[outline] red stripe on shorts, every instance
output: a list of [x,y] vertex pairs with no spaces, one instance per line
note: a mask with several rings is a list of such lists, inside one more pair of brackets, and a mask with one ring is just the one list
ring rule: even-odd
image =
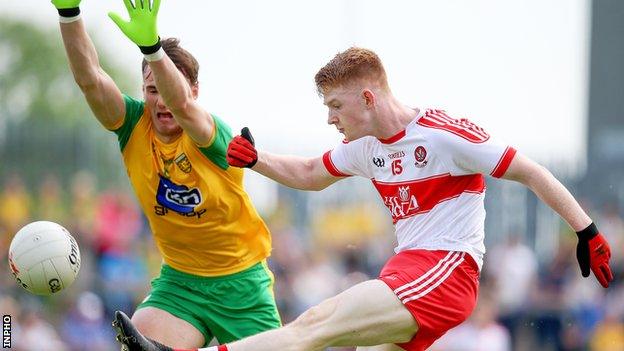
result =
[[412,315],[418,324],[418,331],[408,343],[396,344],[407,351],[419,351],[424,350],[430,346],[450,329],[465,321],[472,312],[476,304],[479,272],[477,264],[471,256],[465,252],[438,250],[428,250],[417,249],[402,251],[388,260],[381,272],[379,279],[388,285]]

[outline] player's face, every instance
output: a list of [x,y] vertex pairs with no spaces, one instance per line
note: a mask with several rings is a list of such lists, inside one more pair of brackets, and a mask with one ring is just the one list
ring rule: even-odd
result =
[[144,81],[143,89],[146,108],[149,110],[151,117],[152,123],[157,134],[163,141],[167,142],[172,140],[182,133],[182,129],[173,116],[169,109],[165,106],[161,96],[156,87],[153,74],[151,70],[148,66],[145,70],[143,77]]
[[358,87],[336,87],[324,93],[324,103],[328,108],[328,124],[333,125],[343,134],[348,141],[352,141],[369,134],[370,120],[370,111],[363,96],[363,90]]

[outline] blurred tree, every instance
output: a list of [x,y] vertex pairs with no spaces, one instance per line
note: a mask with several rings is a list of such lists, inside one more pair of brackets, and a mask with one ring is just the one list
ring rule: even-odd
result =
[[[93,116],[74,80],[68,65],[58,28],[41,28],[6,17],[0,17],[0,96],[0,181],[10,173],[17,173],[33,186],[47,174],[52,173],[64,179],[80,169],[88,169],[97,175],[100,180],[119,181],[122,176],[118,151],[115,146],[115,137],[102,129]],[[116,81],[122,90],[130,93],[135,92],[138,87],[135,83],[133,91],[129,79],[132,75],[112,65],[105,52],[99,51],[100,60],[103,67]]]

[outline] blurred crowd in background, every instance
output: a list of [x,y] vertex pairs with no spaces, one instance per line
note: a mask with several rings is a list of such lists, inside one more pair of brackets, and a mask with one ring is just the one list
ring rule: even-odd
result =
[[[431,348],[435,351],[484,351],[565,350],[624,351],[624,130],[623,126],[624,52],[624,2],[617,0],[593,1],[523,2],[470,2],[471,15],[442,5],[444,19],[456,13],[470,24],[448,20],[449,38],[430,32],[416,40],[411,29],[402,34],[410,38],[382,42],[418,42],[409,53],[397,49],[405,58],[422,57],[420,40],[431,37],[442,44],[433,48],[437,75],[446,71],[459,75],[461,63],[492,62],[493,68],[468,67],[493,90],[483,90],[467,79],[474,94],[461,94],[461,106],[479,101],[498,101],[514,101],[500,113],[521,135],[523,126],[531,129],[526,137],[537,147],[546,151],[557,144],[555,136],[569,136],[568,115],[560,127],[535,133],[535,127],[504,116],[508,109],[515,109],[547,119],[555,117],[541,111],[538,104],[556,105],[560,87],[570,84],[570,72],[564,70],[566,79],[559,82],[550,62],[566,67],[553,56],[562,47],[547,39],[567,28],[552,21],[574,22],[572,3],[584,8],[591,20],[589,60],[587,97],[580,87],[572,102],[588,100],[582,153],[566,150],[566,155],[546,152],[539,159],[578,197],[612,246],[614,281],[609,289],[602,289],[593,276],[582,279],[575,255],[576,235],[525,188],[508,182],[488,182],[485,262],[482,270],[479,302],[471,318],[450,332]],[[57,27],[33,25],[36,3],[20,2],[3,10],[25,6],[27,17],[0,13],[0,260],[0,313],[12,316],[12,348],[19,351],[118,350],[110,324],[113,311],[120,309],[130,314],[149,292],[149,280],[159,273],[161,259],[126,178],[115,139],[95,122],[70,75]],[[273,250],[269,265],[276,277],[275,292],[284,324],[289,322],[310,306],[357,283],[376,276],[396,245],[391,221],[369,182],[346,180],[322,192],[309,194],[280,187],[268,208],[258,208],[273,234]],[[37,297],[17,286],[7,265],[8,244],[19,227],[34,220],[50,220],[62,224],[74,235],[80,246],[83,265],[73,286],[52,297]],[[100,51],[102,65],[123,91],[139,95],[139,62],[122,55],[115,46],[114,55]],[[474,49],[470,41],[462,42],[459,31],[469,35],[474,24],[488,34],[472,36],[488,41],[487,50],[459,60],[439,50],[443,47]],[[490,36],[521,9],[530,8],[530,25],[499,38]],[[502,59],[507,51],[532,41],[531,30],[540,33],[535,48],[512,62]],[[490,81],[499,63],[506,67],[504,77],[523,92],[517,96]],[[240,73],[256,96],[255,82],[271,92],[261,74],[250,79],[227,55],[229,68],[220,70]],[[379,33],[385,26],[369,26],[362,12],[355,12],[353,17],[334,22],[349,28],[358,23]],[[250,33],[223,36],[228,51],[238,54]],[[296,134],[298,139],[273,151],[300,153],[311,141]],[[268,113],[288,117],[293,112],[287,103],[301,104],[300,99],[284,99]],[[228,75],[227,85],[209,82],[256,109],[254,102],[243,98],[228,84],[242,84]],[[275,50],[313,41],[296,37],[292,42],[278,40],[279,45],[261,49],[279,57]],[[509,74],[523,67],[532,67],[526,81],[514,81]],[[554,92],[537,98],[524,94],[542,85]],[[383,8],[371,1],[376,23],[382,18]],[[203,31],[200,46],[217,52],[216,41],[206,45]],[[459,82],[455,77],[452,84],[443,80],[440,94]],[[288,18],[280,8],[273,25]],[[419,20],[440,18],[422,11],[402,12],[428,14]],[[349,30],[343,37],[351,41],[357,30]],[[353,1],[342,1],[343,6],[351,12]],[[303,55],[298,51],[297,65],[302,66]],[[578,160],[565,167],[567,157]],[[296,33],[294,20],[286,24]],[[572,40],[575,47],[587,39]],[[205,65],[214,65],[212,54]],[[425,64],[419,78],[430,68]],[[251,196],[258,205],[262,197]],[[540,13],[545,26],[539,27]]]
[[[149,281],[158,273],[161,262],[146,222],[129,190],[125,188],[98,189],[94,176],[83,170],[64,181],[52,174],[42,176],[39,186],[27,187],[17,173],[4,177],[0,192],[0,308],[1,312],[12,315],[12,337],[14,350],[92,350],[112,350],[117,348],[110,324],[112,313],[118,309],[131,314],[136,306],[149,293]],[[433,346],[436,351],[585,350],[624,351],[624,262],[621,250],[624,245],[624,221],[618,208],[610,205],[598,211],[583,203],[612,245],[614,254],[612,265],[616,278],[608,290],[602,289],[594,278],[582,279],[575,257],[576,236],[562,223],[559,232],[552,232],[559,240],[555,254],[540,258],[525,241],[526,233],[506,233],[489,244],[481,277],[480,296],[477,308],[469,320],[451,331]],[[288,323],[307,308],[361,281],[376,277],[385,260],[393,253],[394,237],[391,225],[385,225],[383,207],[361,208],[362,204],[343,203],[326,211],[316,212],[305,227],[297,224],[298,203],[292,200],[295,192],[281,188],[278,205],[272,213],[263,215],[273,233],[273,251],[269,264],[276,277],[275,292],[283,322]],[[15,284],[8,268],[6,255],[11,238],[20,227],[29,222],[44,219],[62,223],[79,242],[82,258],[82,268],[74,285],[53,297],[36,297]]]

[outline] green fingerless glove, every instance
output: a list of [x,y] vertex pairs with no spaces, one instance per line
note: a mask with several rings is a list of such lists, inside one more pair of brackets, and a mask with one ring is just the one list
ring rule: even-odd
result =
[[81,0],[51,0],[52,4],[56,7],[61,17],[74,17],[80,15],[79,3],[80,5]]
[[157,16],[160,4],[160,0],[153,0],[150,8],[150,0],[135,0],[134,6],[130,0],[123,0],[131,20],[127,21],[123,20],[118,14],[111,12],[108,15],[128,38],[138,45],[142,52],[146,55],[152,54],[158,51],[161,47],[157,29]]

